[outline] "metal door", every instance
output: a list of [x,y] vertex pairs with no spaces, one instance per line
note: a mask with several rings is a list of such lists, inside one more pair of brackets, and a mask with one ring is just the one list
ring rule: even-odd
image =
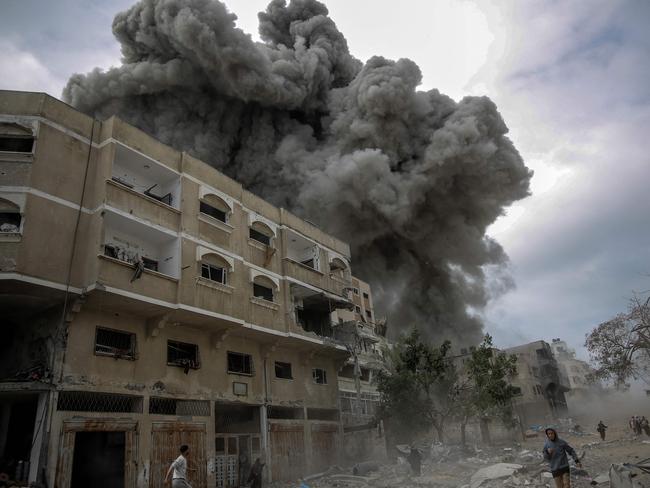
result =
[[338,450],[337,445],[338,425],[321,425],[313,424],[311,428],[312,458],[312,467],[311,471],[317,473],[326,471],[330,467],[337,464],[337,456]]
[[150,483],[150,488],[163,488],[165,475],[171,463],[180,454],[179,447],[184,444],[188,445],[190,454],[188,458],[188,482],[195,488],[207,488],[207,467],[205,451],[205,441],[206,425],[202,423],[170,422],[153,422],[152,428]]
[[303,477],[305,470],[305,456],[304,429],[303,425],[280,424],[272,423],[270,426],[270,442],[271,464],[272,475],[273,481],[282,480],[295,480]]

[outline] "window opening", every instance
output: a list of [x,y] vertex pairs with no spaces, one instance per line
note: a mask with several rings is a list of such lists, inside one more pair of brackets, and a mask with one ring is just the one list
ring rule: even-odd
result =
[[7,152],[32,153],[33,148],[34,138],[32,137],[11,136],[5,135],[0,135],[0,151]]
[[198,346],[194,344],[185,343],[174,341],[168,341],[167,350],[167,361],[168,365],[182,367],[187,375],[189,369],[198,369],[200,365],[198,354]]
[[268,301],[273,302],[273,291],[271,288],[255,283],[253,285],[253,297],[261,298]]
[[275,361],[275,377],[283,379],[292,379],[292,367],[291,363],[281,362]]
[[248,354],[233,352],[228,351],[227,356],[227,368],[228,373],[232,373],[248,375],[252,375],[254,371],[253,370],[253,365],[252,356]]
[[271,238],[267,235],[255,229],[251,228],[249,230],[249,236],[250,238],[268,246],[269,244],[270,246],[270,240]]
[[126,359],[135,359],[136,335],[132,333],[98,327],[96,330],[95,347],[95,353],[99,355],[103,355]]
[[312,370],[312,374],[314,382],[318,384],[327,384],[327,377],[325,369],[315,368]]
[[141,259],[144,265],[144,268],[147,269],[154,271],[158,271],[158,261],[145,257],[141,257]]
[[205,263],[201,263],[201,273],[202,277],[222,284],[226,284],[226,277],[227,273],[224,268]]
[[156,183],[150,187],[143,192],[145,195],[155,199],[170,206],[172,205],[172,195],[173,194],[169,193],[162,195],[157,194],[151,191],[159,184]]
[[206,203],[202,201],[200,203],[200,212],[225,223],[226,223],[227,216],[225,212]]
[[20,228],[21,218],[21,214],[17,212],[0,212],[0,233],[14,233],[18,232]]

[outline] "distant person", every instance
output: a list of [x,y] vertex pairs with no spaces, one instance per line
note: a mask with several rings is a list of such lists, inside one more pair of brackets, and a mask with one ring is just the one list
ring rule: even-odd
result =
[[634,417],[635,421],[635,431],[636,435],[642,435],[642,432],[641,419],[638,415]]
[[629,421],[628,424],[630,428],[630,430],[634,433],[632,434],[636,434],[636,428],[635,424],[636,424],[634,415],[632,416]]
[[557,432],[552,428],[547,428],[545,431],[547,437],[542,452],[545,460],[549,462],[551,473],[555,482],[556,488],[570,488],[570,469],[567,456],[568,453],[574,460],[577,467],[581,468],[581,464],[574,449],[567,443],[558,437]]
[[167,483],[172,474],[171,481],[172,488],[191,488],[191,486],[187,480],[187,458],[190,454],[188,445],[180,445],[180,454],[171,464],[166,474],[164,482]]
[[647,419],[643,416],[640,421],[640,426],[647,436],[650,436],[650,424]]
[[263,471],[264,463],[261,462],[260,458],[257,458],[251,469],[248,479],[248,482],[251,483],[251,488],[262,488],[262,475]]
[[608,427],[604,424],[602,420],[600,420],[597,426],[597,430],[599,433],[602,441],[603,440],[604,442],[606,435],[606,430]]
[[239,464],[239,487],[245,486],[247,475],[250,471],[250,462],[246,451],[242,449],[240,452],[238,460]]
[[407,459],[411,467],[412,471],[415,476],[421,476],[421,466],[422,456],[419,450],[415,447],[411,447],[410,452]]

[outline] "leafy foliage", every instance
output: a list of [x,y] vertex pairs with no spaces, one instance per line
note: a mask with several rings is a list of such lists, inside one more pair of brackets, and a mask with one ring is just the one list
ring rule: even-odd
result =
[[433,427],[437,430],[439,437],[443,436],[444,422],[450,415],[454,407],[455,385],[457,377],[455,367],[448,355],[451,345],[448,340],[439,346],[428,345],[420,340],[420,333],[414,328],[407,334],[401,337],[392,350],[388,351],[388,370],[380,373],[377,379],[377,386],[381,396],[381,414],[388,419],[402,432],[407,434],[429,429]]
[[592,377],[597,379],[610,380],[618,387],[625,386],[630,379],[643,379],[647,380],[650,376],[650,298],[644,300],[634,297],[630,302],[628,312],[619,314],[607,321],[600,324],[587,335],[585,344],[596,367]]

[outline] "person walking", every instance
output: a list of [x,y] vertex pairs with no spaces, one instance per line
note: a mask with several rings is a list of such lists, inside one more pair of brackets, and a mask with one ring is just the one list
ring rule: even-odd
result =
[[251,488],[262,488],[262,475],[263,471],[264,463],[261,462],[260,458],[256,458],[255,462],[252,467],[248,479],[248,483],[250,483]]
[[646,418],[647,417],[643,416],[640,421],[640,426],[647,436],[650,436],[650,424]]
[[574,449],[566,442],[558,437],[557,432],[552,428],[548,428],[544,431],[547,437],[542,452],[545,460],[549,462],[551,473],[555,482],[556,488],[570,488],[570,469],[568,461],[567,454],[573,458],[577,467],[581,468],[581,464]]
[[602,420],[600,420],[597,426],[597,430],[599,433],[602,441],[603,440],[604,442],[606,434],[606,430],[608,427],[604,424]]
[[410,447],[410,452],[407,459],[411,467],[412,471],[415,476],[421,476],[421,466],[422,456],[419,450],[414,446]]
[[189,446],[185,445],[180,445],[180,454],[171,464],[166,474],[164,482],[168,483],[171,474],[171,484],[172,488],[191,488],[191,486],[187,480],[187,473],[188,469],[187,464],[187,457],[190,455]]

